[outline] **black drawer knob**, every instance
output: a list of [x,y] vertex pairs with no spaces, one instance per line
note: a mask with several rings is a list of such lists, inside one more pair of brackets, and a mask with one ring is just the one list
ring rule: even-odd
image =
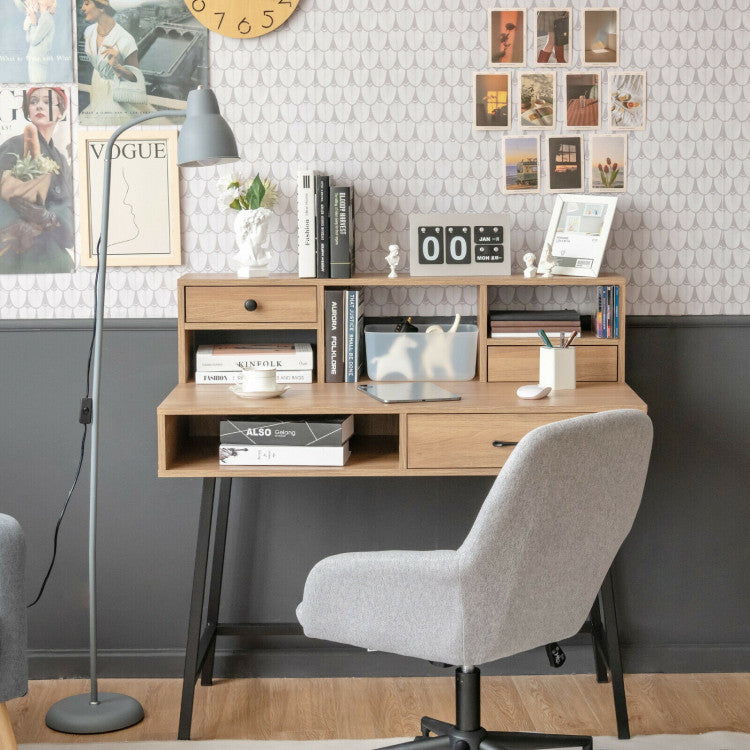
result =
[[252,299],[247,299],[244,304],[245,309],[248,311],[253,311],[257,309],[258,308],[258,304],[256,300]]
[[500,440],[496,440],[492,442],[493,447],[501,448],[504,447],[515,446],[519,443],[510,441]]

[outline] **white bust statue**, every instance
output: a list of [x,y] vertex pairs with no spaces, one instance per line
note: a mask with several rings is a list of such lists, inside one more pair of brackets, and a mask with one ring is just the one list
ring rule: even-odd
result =
[[538,270],[543,278],[550,278],[552,275],[552,270],[555,264],[551,252],[551,243],[545,243],[538,266]]
[[397,278],[396,268],[399,262],[400,257],[399,253],[401,248],[396,244],[391,244],[388,248],[389,251],[385,258],[390,268],[390,272],[387,278]]
[[528,252],[523,255],[523,260],[525,264],[524,275],[525,278],[531,278],[536,276],[537,270],[534,264],[536,257],[534,253]]

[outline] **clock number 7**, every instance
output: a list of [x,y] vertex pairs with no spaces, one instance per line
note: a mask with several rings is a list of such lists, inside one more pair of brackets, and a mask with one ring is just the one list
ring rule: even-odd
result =
[[251,25],[247,19],[243,17],[243,19],[238,23],[237,27],[238,31],[242,34],[246,34],[250,33],[251,29]]
[[225,14],[225,12],[214,12],[214,15],[220,16],[219,22],[217,26],[217,30],[221,28]]
[[199,13],[205,10],[206,5],[205,0],[192,0],[191,6],[194,11]]

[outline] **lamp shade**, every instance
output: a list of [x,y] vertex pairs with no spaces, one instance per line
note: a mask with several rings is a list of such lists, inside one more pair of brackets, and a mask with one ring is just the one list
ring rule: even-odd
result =
[[239,159],[238,150],[234,136],[228,124],[221,115],[215,94],[208,88],[199,88],[189,92],[186,107],[186,119],[181,128],[178,141],[178,165],[183,166],[206,166],[231,162]]

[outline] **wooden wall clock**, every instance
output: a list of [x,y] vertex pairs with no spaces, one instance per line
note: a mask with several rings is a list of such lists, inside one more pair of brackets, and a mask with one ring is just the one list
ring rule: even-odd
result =
[[186,5],[193,15],[203,26],[222,35],[235,38],[257,37],[278,29],[292,15],[300,0],[185,0]]

